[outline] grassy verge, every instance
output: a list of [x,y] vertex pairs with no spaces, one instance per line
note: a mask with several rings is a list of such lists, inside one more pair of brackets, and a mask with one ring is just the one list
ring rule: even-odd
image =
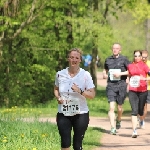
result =
[[[18,115],[18,117],[26,117],[30,116],[43,117],[55,117],[57,112],[57,102],[55,99],[44,105],[39,105],[38,107],[34,108],[19,108],[15,106],[11,108],[4,109],[0,109],[1,118],[4,114],[6,118],[7,114],[8,116],[13,118]],[[97,93],[95,98],[91,100],[87,100],[87,101],[89,108],[90,112],[90,116],[103,117],[107,117],[108,112],[109,108],[109,105],[106,96],[106,92],[104,87],[98,87]],[[131,108],[128,99],[126,99],[124,105],[123,104],[124,111],[123,115],[125,116],[129,116],[131,112]]]
[[[98,87],[97,93],[95,98],[93,100],[89,100],[87,101],[88,103],[89,108],[90,112],[90,116],[103,117],[107,117],[108,115],[109,105],[108,101],[106,97],[106,92],[104,87]],[[123,106],[124,111],[123,114],[125,116],[130,116],[131,112],[131,108],[127,97],[126,99]]]
[[[3,150],[44,150],[60,150],[60,139],[56,125],[46,122],[39,122],[36,120],[40,117],[55,117],[57,112],[57,100],[53,100],[46,105],[40,105],[39,107],[33,108],[19,108],[15,106],[15,107],[4,109],[6,108],[0,109],[0,149]],[[105,90],[106,89],[102,87],[98,87],[97,93],[95,98],[92,100],[87,100],[90,111],[90,116],[105,117],[107,117],[107,114],[109,109],[109,105],[107,101]],[[100,140],[104,131],[100,128],[94,127],[89,127],[87,130],[83,143],[84,150],[91,150],[96,147],[101,145],[100,144]],[[129,117],[131,110],[128,99],[126,100],[124,105],[124,115]],[[34,117],[35,121],[31,122],[26,122],[20,121],[22,120],[20,119],[25,117]]]
[[10,121],[1,121],[0,124],[0,129],[1,127],[0,134],[0,149],[3,150],[59,150],[60,148],[60,141],[56,125],[51,124],[47,122],[43,123],[35,121],[33,122],[25,122],[17,120],[18,121],[12,121],[8,120]]
[[[4,121],[5,120],[1,121],[0,122],[0,129],[1,127],[0,134],[0,149],[3,150],[60,150],[60,135],[59,137],[57,126],[48,122],[39,122],[35,120],[32,122],[24,122],[20,120],[16,120],[14,121],[10,120]],[[101,145],[100,144],[99,142],[102,130],[99,128],[93,128],[89,127],[85,135],[85,137],[83,143],[84,150],[91,150],[97,146]],[[72,147],[71,150],[73,150]]]
[[86,150],[91,150],[95,148],[100,146],[101,144],[100,145],[100,140],[102,136],[103,132],[103,129],[96,127],[89,127],[86,132],[85,137],[83,141],[83,149]]

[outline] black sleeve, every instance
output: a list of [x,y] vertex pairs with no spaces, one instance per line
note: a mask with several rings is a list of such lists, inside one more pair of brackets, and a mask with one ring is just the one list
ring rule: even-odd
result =
[[127,69],[127,66],[131,63],[125,56],[125,60],[124,64],[126,69]]
[[104,69],[107,70],[108,70],[108,67],[107,60],[106,58],[104,65]]

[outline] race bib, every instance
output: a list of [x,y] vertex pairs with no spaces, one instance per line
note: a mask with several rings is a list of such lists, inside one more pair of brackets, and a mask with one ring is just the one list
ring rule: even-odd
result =
[[110,69],[109,72],[109,76],[111,81],[120,80],[120,77],[114,77],[114,75],[112,74],[116,73],[121,72],[121,69]]
[[140,85],[140,76],[133,76],[130,78],[130,82],[129,83],[131,87],[139,87]]
[[61,106],[61,110],[64,115],[67,116],[73,116],[77,114],[80,114],[80,101],[78,100],[64,100],[64,102]]

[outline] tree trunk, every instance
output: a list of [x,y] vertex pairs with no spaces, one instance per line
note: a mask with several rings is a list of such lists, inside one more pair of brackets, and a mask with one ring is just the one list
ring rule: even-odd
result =
[[147,49],[150,55],[150,19],[147,19],[146,22],[146,51]]
[[[69,48],[69,49],[72,48],[73,40],[72,30],[72,26],[71,22],[67,21],[66,26],[66,27],[68,34],[66,41],[67,41]],[[70,4],[68,4],[68,9],[65,10],[65,15],[69,17],[72,17],[72,5]]]
[[[92,56],[92,62],[90,66],[90,70],[93,81],[95,85],[95,89],[97,89],[97,72],[96,67],[97,69],[96,64],[96,60],[98,53],[98,49],[97,44],[95,44],[97,40],[98,35],[94,34],[96,35],[93,35],[93,41]],[[93,7],[94,10],[92,11],[98,11],[98,0],[94,0],[93,3],[94,9]]]
[[[92,62],[90,66],[90,70],[93,81],[96,89],[97,89],[97,72],[96,68],[97,70],[96,63],[96,58],[98,54],[98,50],[96,46],[92,48],[92,59],[93,57]],[[94,43],[94,42],[93,41],[93,43]]]

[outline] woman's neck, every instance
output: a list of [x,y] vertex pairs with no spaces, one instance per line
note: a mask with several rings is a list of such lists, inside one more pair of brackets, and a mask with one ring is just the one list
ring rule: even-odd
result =
[[68,70],[69,75],[72,77],[73,77],[79,72],[80,68],[81,67],[75,68],[73,68],[69,67]]
[[137,64],[141,62],[142,60],[138,61],[134,61],[135,64]]

